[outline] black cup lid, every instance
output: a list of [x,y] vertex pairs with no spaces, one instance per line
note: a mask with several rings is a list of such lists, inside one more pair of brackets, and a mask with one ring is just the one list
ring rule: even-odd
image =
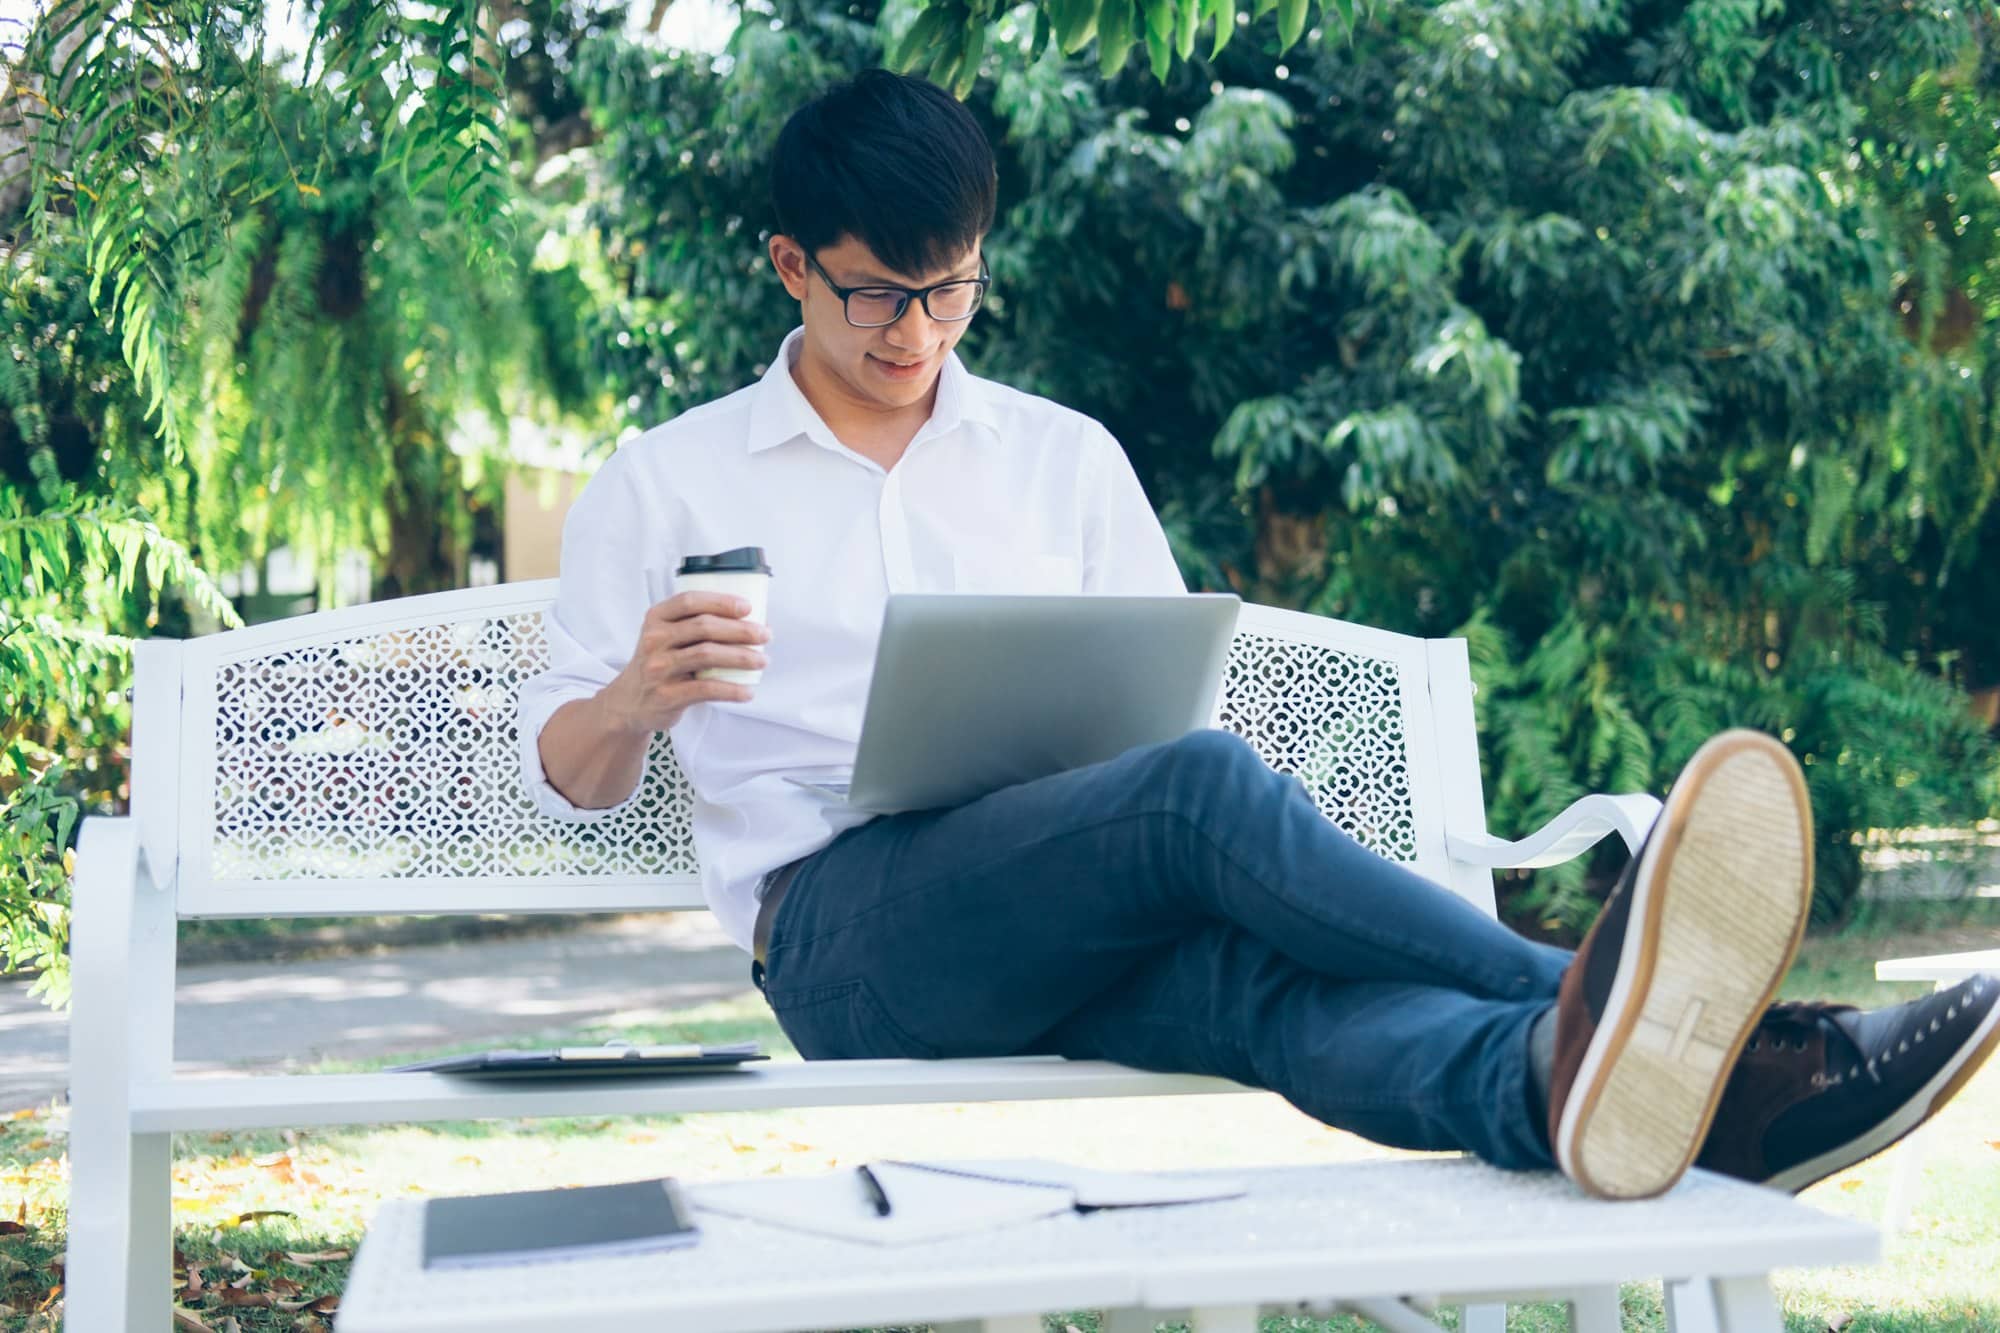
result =
[[708,555],[690,555],[683,560],[676,572],[677,576],[704,573],[759,573],[768,575],[772,572],[765,562],[763,547],[748,546]]

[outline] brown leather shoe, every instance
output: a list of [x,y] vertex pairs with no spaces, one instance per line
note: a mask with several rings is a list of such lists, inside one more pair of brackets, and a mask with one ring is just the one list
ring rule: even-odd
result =
[[1710,739],[1682,770],[1644,847],[1624,873],[1560,984],[1549,1100],[1551,1145],[1561,1170],[1587,1192],[1602,1198],[1642,1198],[1660,1194],[1678,1181],[1703,1143],[1728,1075],[1791,962],[1807,920],[1812,884],[1811,817],[1804,780],[1789,750],[1762,733],[1734,730]]
[[1866,1013],[1845,1005],[1790,1003],[1774,1006],[1759,1024],[1730,1077],[1697,1166],[1794,1193],[1878,1153],[1915,1129],[1951,1099],[2000,1045],[2000,978],[1976,975],[1953,987],[1900,1005]]

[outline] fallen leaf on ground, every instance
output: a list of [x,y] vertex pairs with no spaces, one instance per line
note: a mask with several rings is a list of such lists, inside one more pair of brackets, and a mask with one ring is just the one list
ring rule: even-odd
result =
[[44,1311],[59,1303],[64,1290],[63,1285],[59,1284],[51,1288],[41,1304],[37,1307],[38,1311]]
[[32,1140],[26,1144],[24,1150],[29,1151],[37,1151],[47,1147],[51,1143],[48,1138],[43,1137]]
[[1845,1192],[1852,1192],[1860,1188],[1863,1182],[1857,1179],[1842,1180],[1838,1184],[1838,1188]]
[[267,1209],[245,1211],[236,1217],[234,1225],[241,1227],[270,1217],[295,1217],[295,1213],[285,1210]]
[[274,1294],[282,1296],[295,1296],[301,1294],[304,1289],[302,1285],[291,1279],[280,1276],[269,1278],[268,1287]]
[[233,1316],[226,1316],[218,1327],[217,1333],[240,1333],[240,1327]]
[[24,1108],[7,1114],[4,1118],[8,1121],[16,1121],[31,1118],[35,1113],[34,1108]]
[[231,1270],[239,1274],[251,1274],[257,1271],[237,1256],[231,1254],[228,1258],[228,1265]]
[[351,1258],[352,1251],[346,1247],[312,1252],[284,1252],[274,1251],[267,1255],[267,1263],[282,1259],[301,1266],[311,1266],[323,1263],[341,1261]]
[[234,1287],[222,1287],[215,1292],[224,1307],[241,1307],[272,1308],[275,1298],[268,1293],[243,1291]]
[[13,1307],[4,1303],[0,1303],[0,1316],[8,1316],[12,1315],[16,1312]]
[[172,1312],[173,1328],[184,1333],[216,1333],[213,1329],[192,1313],[176,1307]]
[[27,1229],[23,1223],[10,1220],[0,1220],[0,1235],[24,1234]]
[[1852,1312],[1841,1312],[1828,1319],[1826,1326],[1827,1333],[1841,1333],[1851,1324],[1853,1317]]
[[190,1264],[186,1266],[186,1280],[181,1292],[182,1299],[192,1301],[199,1300],[204,1291],[202,1270],[200,1266]]
[[27,1266],[26,1262],[6,1253],[0,1253],[0,1279],[8,1278],[15,1274],[26,1270]]

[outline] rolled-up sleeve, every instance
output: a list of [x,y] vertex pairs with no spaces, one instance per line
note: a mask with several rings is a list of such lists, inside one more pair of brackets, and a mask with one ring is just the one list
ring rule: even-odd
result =
[[659,550],[666,546],[663,517],[645,489],[637,469],[626,464],[622,451],[604,464],[578,496],[564,522],[557,597],[542,617],[549,656],[549,668],[522,684],[517,707],[523,782],[540,813],[575,822],[597,821],[624,809],[644,786],[645,770],[631,793],[613,807],[589,808],[576,806],[549,782],[539,751],[539,736],[553,714],[570,701],[592,698],[618,675],[633,654],[643,618],[653,601],[651,571],[633,554],[640,549]]
[[1100,426],[1095,426],[1086,442],[1092,453],[1090,500],[1084,516],[1084,591],[1089,594],[1132,595],[1166,595],[1186,592],[1186,587],[1162,527],[1121,445]]

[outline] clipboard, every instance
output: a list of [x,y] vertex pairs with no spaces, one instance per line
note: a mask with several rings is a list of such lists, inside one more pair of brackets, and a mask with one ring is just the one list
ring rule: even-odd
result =
[[483,1079],[589,1078],[734,1070],[769,1058],[755,1042],[720,1045],[683,1044],[642,1046],[614,1040],[598,1047],[568,1047],[531,1050],[495,1050],[444,1057],[392,1067],[388,1072],[428,1072]]

